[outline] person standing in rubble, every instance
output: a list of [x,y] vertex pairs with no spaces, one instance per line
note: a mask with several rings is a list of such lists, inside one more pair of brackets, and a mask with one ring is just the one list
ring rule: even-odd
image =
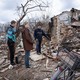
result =
[[42,54],[41,53],[41,49],[42,37],[45,36],[49,41],[50,39],[49,38],[41,28],[41,26],[38,26],[37,30],[36,28],[34,32],[34,37],[36,41],[36,50],[38,55]]
[[15,65],[14,60],[15,48],[16,36],[16,30],[17,22],[13,20],[12,19],[10,27],[8,27],[7,32],[7,36],[6,34],[7,39],[7,43],[9,48],[10,56],[10,63],[11,65]]
[[26,68],[30,68],[29,58],[30,54],[30,50],[34,49],[33,48],[33,40],[30,33],[29,29],[29,25],[26,21],[22,26],[23,27],[22,32],[23,45],[24,46],[25,54],[25,64]]

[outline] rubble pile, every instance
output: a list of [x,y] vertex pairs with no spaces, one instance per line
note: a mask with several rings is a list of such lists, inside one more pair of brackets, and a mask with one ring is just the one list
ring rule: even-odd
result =
[[[13,68],[14,69],[9,69],[9,65],[10,65],[7,55],[8,53],[7,49],[5,49],[1,48],[0,53],[0,76],[1,80],[26,80],[24,79],[29,80],[41,80],[45,79],[43,80],[50,79],[51,76],[54,71],[55,67],[56,69],[57,64],[58,63],[52,60],[54,59],[49,59],[50,58],[43,56],[45,55],[37,55],[35,49],[31,51],[30,61],[31,65],[31,68],[30,69],[26,69],[24,63],[24,49],[22,48],[18,48],[17,47],[15,56],[18,55],[17,53],[21,52],[21,56],[19,58],[23,57],[22,58],[20,63],[15,65]],[[48,55],[47,53],[49,49],[49,43],[45,40],[43,40],[43,43],[46,41],[45,45],[42,46],[42,53],[44,53]],[[46,62],[48,58],[48,62],[46,65]],[[52,48],[53,44],[51,47],[51,50]],[[50,43],[52,44],[52,42]],[[53,50],[52,51],[53,53]]]
[[69,11],[65,11],[60,14],[53,17],[53,27],[52,36],[54,47],[55,49],[57,46],[60,47],[67,48],[67,49],[71,51],[71,50],[75,50],[75,48],[78,52],[80,49],[80,23],[79,18],[80,10],[78,10],[73,8]]
[[[65,48],[70,51],[74,51],[80,54],[80,25],[77,24],[77,23],[74,25],[70,23],[69,19],[66,19],[69,17],[70,19],[71,16],[69,11],[65,12],[62,13],[62,14],[55,16],[53,21],[54,25],[53,34],[51,37],[51,41],[47,41],[44,37],[43,39],[42,46],[42,53],[41,55],[37,55],[37,54],[35,50],[35,47],[31,52],[30,58],[31,68],[29,69],[25,68],[24,61],[24,50],[21,45],[20,41],[21,41],[21,34],[20,36],[17,40],[17,44],[18,46],[16,46],[16,52],[15,57],[18,57],[19,59],[19,64],[17,64],[12,68],[14,69],[9,69],[9,65],[10,65],[8,58],[8,48],[6,44],[1,43],[0,50],[0,80],[49,80],[53,73],[54,72],[55,72],[56,67],[60,61],[57,57],[57,52],[59,47]],[[65,18],[63,17],[68,16]],[[80,23],[79,21],[76,22],[79,22]],[[19,43],[20,43],[20,44],[19,46]],[[77,15],[78,17],[78,14]]]
[[77,49],[75,50],[80,51],[80,30],[79,32],[80,28],[77,29],[75,28],[76,29],[72,28],[71,31],[71,35],[69,31],[70,31],[69,29],[67,33],[69,34],[66,34],[66,35],[63,40],[61,44],[61,46],[68,49],[68,50],[72,50]]

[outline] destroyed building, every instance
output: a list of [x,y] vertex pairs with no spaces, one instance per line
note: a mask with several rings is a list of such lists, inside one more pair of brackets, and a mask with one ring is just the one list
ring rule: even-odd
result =
[[[79,24],[80,22],[79,21],[80,21],[80,10],[74,9],[73,7],[70,11],[65,11],[58,15],[53,17],[53,31],[52,31],[52,36],[54,36],[54,37],[52,37],[53,40],[54,41],[54,43],[56,46],[59,46],[65,37],[69,36],[69,35],[71,35],[73,27],[70,26],[75,25],[75,26],[80,26]],[[77,31],[80,32],[80,31]],[[79,30],[79,29],[78,29]]]
[[[69,11],[65,11],[58,15],[51,18],[52,22],[51,21],[51,26],[53,26],[51,29],[52,33],[51,38],[51,45],[49,45],[47,41],[43,41],[46,43],[45,46],[43,46],[42,52],[46,54],[46,56],[44,55],[37,55],[34,48],[33,52],[32,50],[31,52],[30,61],[32,65],[32,68],[30,69],[29,70],[24,68],[24,50],[22,48],[18,48],[16,51],[16,53],[22,52],[21,56],[23,57],[18,58],[21,60],[20,64],[17,64],[17,65],[14,69],[10,70],[8,69],[9,63],[8,58],[7,60],[7,56],[8,50],[7,49],[3,49],[1,47],[0,56],[0,78],[3,80],[49,80],[52,74],[53,69],[55,69],[58,63],[54,61],[59,60],[56,57],[55,52],[53,52],[53,46],[55,49],[57,45],[58,46],[63,45],[64,48],[66,45],[70,48],[73,47],[71,48],[78,46],[79,50],[80,48],[80,27],[79,29],[80,24],[79,19],[80,21],[80,10],[78,10],[73,8]],[[49,53],[49,49],[52,52],[53,56],[52,55],[48,55]],[[20,40],[21,42],[21,37],[19,37],[19,41],[17,39],[18,43],[23,44],[19,42]],[[6,44],[1,46],[5,47],[6,48],[7,48],[7,45]],[[61,44],[62,43],[64,44]],[[76,44],[73,44],[74,43]],[[79,52],[80,54],[80,51]],[[50,58],[52,59],[49,59]],[[53,23],[53,25],[52,24]]]

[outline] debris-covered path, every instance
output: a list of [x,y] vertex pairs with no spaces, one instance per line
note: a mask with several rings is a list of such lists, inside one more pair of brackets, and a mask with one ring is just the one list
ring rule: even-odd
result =
[[36,62],[35,62],[31,60],[30,59],[31,64],[31,68],[25,68],[24,64],[24,60],[22,63],[15,66],[14,67],[13,69],[9,70],[9,69],[4,72],[0,73],[0,77],[1,79],[0,80],[44,80],[46,78],[50,78],[53,72],[55,67],[56,67],[56,63],[58,62],[55,62],[51,59],[49,59],[48,69],[47,67],[46,69],[46,59],[42,59],[44,60],[40,60]]

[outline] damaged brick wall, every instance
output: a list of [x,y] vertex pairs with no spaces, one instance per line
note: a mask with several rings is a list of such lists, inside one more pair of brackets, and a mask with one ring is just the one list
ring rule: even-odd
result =
[[[55,45],[59,45],[62,42],[63,39],[71,34],[71,31],[72,29],[71,29],[72,20],[71,20],[73,18],[73,19],[76,19],[73,22],[77,21],[78,22],[79,20],[78,20],[80,15],[80,10],[74,9],[73,7],[70,11],[65,11],[58,15],[53,17],[53,20],[54,22],[53,22],[54,24],[53,25],[54,25],[54,29],[53,29],[52,35],[54,36],[52,38],[54,43],[55,42]],[[72,12],[72,9],[74,9],[74,12]],[[56,42],[55,41],[56,41]]]

